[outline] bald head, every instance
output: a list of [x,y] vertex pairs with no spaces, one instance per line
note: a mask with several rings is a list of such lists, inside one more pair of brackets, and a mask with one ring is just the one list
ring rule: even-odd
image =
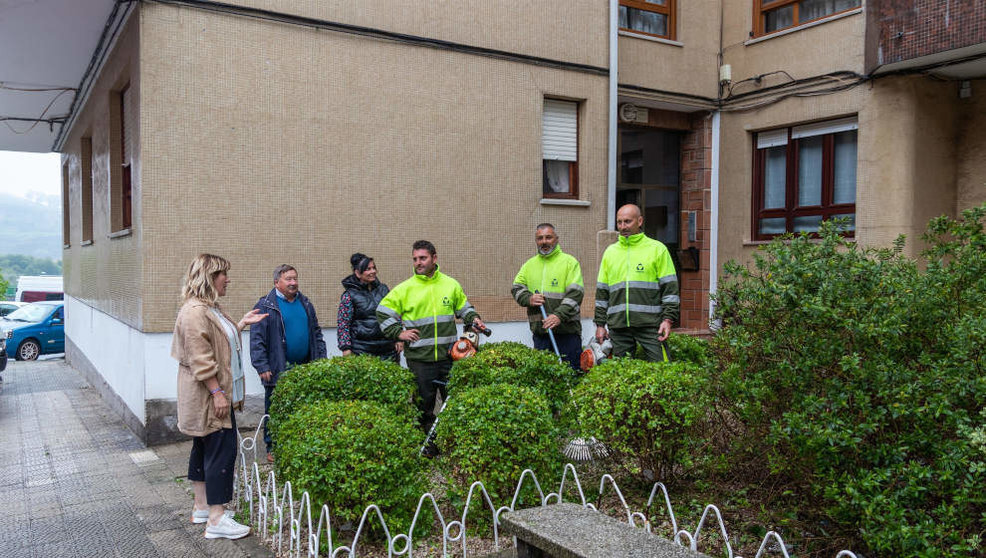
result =
[[616,222],[617,228],[622,236],[631,236],[640,233],[642,228],[643,220],[640,208],[634,204],[627,204],[618,209]]

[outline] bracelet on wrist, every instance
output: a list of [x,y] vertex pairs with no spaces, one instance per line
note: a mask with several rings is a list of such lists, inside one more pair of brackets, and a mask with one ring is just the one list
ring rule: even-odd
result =
[[223,389],[221,388],[217,388],[213,390],[210,390],[210,394],[213,395],[214,395],[217,393],[223,393],[225,396],[225,393]]

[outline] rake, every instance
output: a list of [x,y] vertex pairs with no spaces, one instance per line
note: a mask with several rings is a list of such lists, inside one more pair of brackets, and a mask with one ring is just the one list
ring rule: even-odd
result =
[[[579,437],[570,440],[562,450],[565,455],[573,461],[580,462],[590,461],[596,458],[600,458],[608,456],[608,451],[605,446],[594,437],[585,438]],[[560,363],[564,363],[559,350],[552,329],[546,329],[553,348]],[[547,314],[543,305],[539,306],[543,320],[547,320]],[[570,389],[570,397],[574,397],[573,393]],[[578,416],[576,412],[576,419],[578,422]],[[580,422],[579,429],[582,429]]]

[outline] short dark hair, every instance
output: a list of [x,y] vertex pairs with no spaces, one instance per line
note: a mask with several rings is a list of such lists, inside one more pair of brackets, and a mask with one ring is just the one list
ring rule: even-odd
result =
[[435,255],[437,253],[434,245],[430,242],[426,240],[419,240],[413,243],[412,252],[418,250],[427,250],[431,255]]
[[281,264],[274,269],[273,275],[273,279],[275,283],[280,279],[281,275],[289,271],[298,271],[294,267],[288,264]]
[[554,231],[556,231],[556,229],[554,225],[550,223],[546,222],[542,223],[541,223],[536,226],[536,230],[538,230],[546,228],[550,228]]

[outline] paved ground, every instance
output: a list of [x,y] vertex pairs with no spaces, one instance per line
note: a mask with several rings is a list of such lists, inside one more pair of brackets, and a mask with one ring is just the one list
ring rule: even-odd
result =
[[11,362],[2,374],[4,380],[0,389],[0,448],[0,557],[72,557],[273,556],[253,535],[237,541],[203,539],[203,525],[191,525],[189,518],[192,502],[186,475],[189,442],[146,448],[109,409],[85,380],[61,359],[32,362]]

